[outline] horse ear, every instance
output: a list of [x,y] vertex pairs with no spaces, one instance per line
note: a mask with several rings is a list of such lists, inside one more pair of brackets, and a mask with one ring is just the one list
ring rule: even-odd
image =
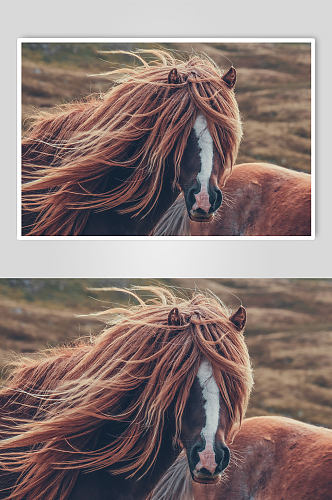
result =
[[181,77],[178,72],[176,68],[174,68],[169,72],[168,77],[168,83],[171,84],[177,84],[182,83],[182,81]]
[[233,88],[236,82],[236,71],[234,67],[232,66],[228,71],[228,72],[223,75],[222,78],[225,82],[229,88]]
[[173,326],[181,326],[183,323],[183,318],[179,311],[177,307],[175,307],[169,312],[168,317],[168,325]]
[[246,322],[246,311],[244,307],[242,306],[240,306],[238,310],[229,318],[230,320],[235,326],[239,331],[243,330],[245,326]]

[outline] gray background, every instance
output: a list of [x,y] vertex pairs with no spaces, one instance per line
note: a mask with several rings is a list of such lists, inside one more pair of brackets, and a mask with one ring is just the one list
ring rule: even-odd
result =
[[[307,1],[249,2],[235,2],[179,0],[147,1],[95,1],[91,3],[60,1],[49,3],[39,0],[24,3],[11,2],[3,13],[1,68],[1,181],[0,185],[1,241],[0,277],[249,277],[332,277],[331,250],[331,202],[332,168],[330,159],[331,59],[331,37],[330,16],[326,2],[317,1],[313,4]],[[232,37],[316,37],[316,240],[312,241],[150,241],[20,241],[16,240],[16,37],[38,37],[39,36],[124,37],[199,36]]]

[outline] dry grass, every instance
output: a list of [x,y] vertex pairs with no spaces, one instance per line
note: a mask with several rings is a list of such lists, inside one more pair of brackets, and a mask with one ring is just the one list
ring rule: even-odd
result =
[[[164,46],[184,52],[204,52],[213,58],[222,68],[228,68],[232,63],[238,70],[237,96],[244,125],[244,137],[237,162],[267,161],[300,171],[310,172],[310,44],[285,44],[229,44],[160,44]],[[130,59],[122,57],[114,57],[97,54],[98,49],[119,49],[134,50],[138,46],[134,44],[117,44],[25,44],[23,52],[22,86],[23,90],[23,115],[24,127],[28,126],[30,116],[36,109],[47,108],[76,99],[80,99],[89,94],[106,90],[111,83],[104,77],[90,77],[90,73],[99,73],[107,71],[110,67],[110,62],[120,65],[132,63]]]
[[[247,340],[254,369],[255,386],[248,412],[248,416],[276,414],[288,416],[319,425],[331,426],[332,412],[332,280],[266,279],[237,279],[233,280],[211,279],[200,280],[178,279],[179,280],[160,280],[169,285],[181,287],[182,293],[186,293],[185,288],[209,289],[218,295],[225,303],[234,309],[238,307],[240,298],[248,310]],[[122,294],[99,293],[86,290],[86,286],[127,286],[131,283],[147,283],[145,280],[0,280],[0,367],[4,368],[13,355],[22,352],[31,352],[60,343],[67,343],[80,336],[89,335],[100,330],[100,324],[92,318],[76,318],[75,314],[100,310],[109,305],[105,300],[126,300]],[[3,378],[8,370],[3,369]]]

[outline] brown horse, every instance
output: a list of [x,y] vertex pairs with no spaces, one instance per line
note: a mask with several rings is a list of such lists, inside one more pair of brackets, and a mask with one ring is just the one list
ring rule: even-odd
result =
[[158,50],[141,51],[148,57],[157,57],[147,63],[140,54],[133,54],[142,65],[109,72],[113,80],[121,73],[121,79],[105,94],[93,96],[82,102],[71,103],[36,117],[34,124],[22,142],[22,192],[23,234],[28,235],[148,235],[182,190],[188,211],[194,220],[209,220],[220,205],[222,198],[219,186],[235,162],[242,132],[238,108],[233,89],[236,81],[235,68],[223,73],[209,57],[193,55],[186,60],[178,60],[169,52]]
[[189,219],[186,213],[185,205],[181,195],[161,219],[152,234],[162,236],[179,236],[183,235],[202,236],[306,236],[311,235],[311,176],[275,165],[250,163],[238,165],[234,167],[223,189],[223,203],[209,224],[196,222]]
[[[53,349],[37,358],[25,358],[18,362],[7,387],[0,390],[0,498],[23,500],[139,500],[144,499],[175,460],[183,446],[186,451],[189,468],[197,480],[212,483],[217,481],[229,462],[229,450],[226,444],[240,425],[246,409],[252,384],[251,366],[243,334],[246,316],[242,306],[232,315],[214,296],[195,293],[189,298],[178,298],[166,288],[148,287],[142,289],[140,295],[130,292],[139,305],[126,308],[118,307],[105,312],[110,324],[98,337],[80,341],[75,346]],[[142,294],[148,297],[146,303],[141,299]]]
[[185,458],[182,454],[165,475],[152,494],[151,500],[289,500],[293,499],[310,500],[326,500],[332,498],[332,431],[283,417],[254,417],[244,421],[230,448],[232,457],[228,468],[217,485],[203,485],[191,480]]

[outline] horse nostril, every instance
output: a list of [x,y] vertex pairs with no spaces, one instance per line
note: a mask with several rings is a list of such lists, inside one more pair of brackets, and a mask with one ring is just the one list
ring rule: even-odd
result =
[[204,474],[206,476],[212,476],[211,470],[210,472],[208,469],[207,469],[203,467],[204,468],[201,468],[199,472],[202,474]]
[[188,206],[191,207],[194,205],[195,201],[195,193],[196,195],[199,191],[199,186],[195,184],[195,185],[190,188],[185,195],[186,201]]
[[224,470],[228,466],[230,459],[230,452],[228,448],[228,447],[225,446],[219,451],[217,461],[218,465],[216,469],[216,472],[220,472]]
[[202,451],[203,447],[202,444],[197,443],[192,447],[190,455],[191,460],[193,463],[198,462],[199,458],[199,457],[198,453]]
[[222,198],[223,198],[221,190],[219,188],[215,188],[214,191],[213,196],[213,200],[211,203],[210,213],[211,212],[215,212],[220,206],[222,202]]

